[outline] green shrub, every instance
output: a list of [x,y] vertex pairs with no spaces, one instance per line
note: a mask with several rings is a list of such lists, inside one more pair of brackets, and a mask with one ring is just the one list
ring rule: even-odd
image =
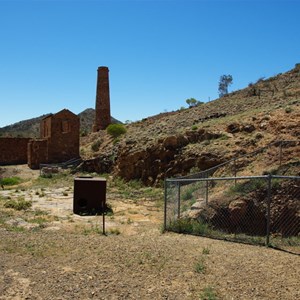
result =
[[45,224],[49,221],[45,218],[41,217],[36,217],[32,219],[31,218],[30,223],[35,223],[39,225],[41,227],[45,227]]
[[236,194],[234,193],[245,195],[252,192],[266,187],[266,180],[264,179],[259,179],[260,178],[256,179],[250,180],[249,181],[241,183],[238,183],[230,188],[230,193]]
[[118,228],[110,228],[108,232],[110,234],[116,235],[120,235],[121,232],[120,231]]
[[204,259],[202,257],[196,262],[198,263],[196,263],[194,268],[196,273],[204,273],[206,269],[204,262]]
[[81,129],[80,132],[80,136],[83,137],[87,136],[88,134],[88,133],[87,129]]
[[182,219],[178,219],[174,221],[168,226],[168,230],[180,233],[185,233],[199,235],[207,235],[210,233],[211,229],[210,229],[208,224],[204,223],[194,220],[184,218]]
[[276,168],[271,168],[273,169],[263,171],[262,175],[278,175],[278,169]]
[[228,135],[224,134],[222,134],[217,138],[220,140],[228,140],[229,139]]
[[209,287],[205,287],[203,291],[200,295],[200,300],[217,300],[218,298],[217,294],[216,293],[212,287],[208,286]]
[[32,202],[31,201],[27,201],[23,198],[20,198],[16,200],[9,200],[4,203],[4,207],[7,208],[12,208],[16,210],[26,210],[32,206]]
[[102,142],[99,138],[98,140],[94,141],[91,147],[91,148],[94,152],[98,151]]
[[202,250],[202,254],[207,255],[210,253],[210,249],[208,247],[204,247]]
[[5,185],[15,185],[20,183],[21,181],[22,180],[18,177],[10,177],[6,178],[0,179],[0,184]]
[[193,191],[192,189],[188,189],[183,193],[182,194],[181,199],[184,200],[189,200],[193,198]]
[[126,133],[126,128],[121,124],[110,124],[107,128],[107,133],[113,137],[116,138],[120,136],[121,135]]
[[288,105],[285,109],[286,114],[287,113],[291,113],[292,112],[292,108],[289,106]]

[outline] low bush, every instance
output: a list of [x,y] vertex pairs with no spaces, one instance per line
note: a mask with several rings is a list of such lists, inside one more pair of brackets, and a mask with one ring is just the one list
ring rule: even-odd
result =
[[180,233],[184,233],[198,235],[208,235],[211,231],[208,224],[200,222],[195,220],[191,220],[186,218],[181,218],[183,219],[178,219],[174,221],[168,226],[168,230]]
[[200,295],[200,300],[215,300],[219,299],[217,295],[217,294],[212,287],[208,286],[209,287],[205,287],[203,291]]
[[253,179],[246,182],[240,183],[238,183],[230,188],[230,194],[236,194],[234,193],[245,195],[256,190],[263,189],[261,188],[266,188],[266,185],[267,183],[265,179],[261,179],[257,178],[259,179]]
[[182,197],[181,195],[182,200],[189,200],[193,198],[193,192],[195,192],[191,189],[187,189],[183,194],[182,192]]
[[285,109],[286,114],[287,113],[291,113],[292,112],[292,108],[289,106],[288,105]]
[[204,259],[201,257],[196,263],[194,269],[196,273],[204,273],[206,269],[204,262]]
[[126,128],[121,124],[110,124],[107,128],[107,130],[106,128],[108,134],[115,138],[119,137],[121,135],[126,133]]
[[22,180],[18,177],[7,177],[9,178],[4,178],[0,179],[0,184],[5,186],[5,185],[9,186],[10,185],[15,185],[20,183],[21,181]]
[[94,141],[92,145],[91,144],[91,148],[94,152],[98,151],[102,142],[99,138],[98,140]]
[[16,200],[12,200],[12,199],[5,202],[4,205],[5,208],[11,208],[19,211],[21,210],[25,210],[29,209],[32,205],[32,203],[31,201],[27,201],[23,198],[20,198]]

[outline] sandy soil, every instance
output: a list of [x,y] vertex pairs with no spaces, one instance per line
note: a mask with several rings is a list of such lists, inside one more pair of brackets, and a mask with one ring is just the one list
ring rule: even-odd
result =
[[[168,233],[162,234],[160,230],[163,216],[163,209],[151,202],[117,198],[114,194],[107,194],[108,201],[113,207],[114,214],[106,217],[106,235],[101,234],[102,220],[100,216],[83,217],[72,214],[72,190],[68,187],[56,189],[44,188],[42,198],[37,193],[42,191],[31,188],[18,191],[18,194],[33,201],[33,211],[47,211],[48,222],[42,226],[33,226],[22,213],[10,215],[11,225],[23,226],[25,230],[12,230],[7,223],[0,223],[0,299],[211,299],[214,294],[220,299],[300,299],[300,257],[264,247],[252,246],[178,234]],[[2,197],[15,197],[15,189],[0,191]]]

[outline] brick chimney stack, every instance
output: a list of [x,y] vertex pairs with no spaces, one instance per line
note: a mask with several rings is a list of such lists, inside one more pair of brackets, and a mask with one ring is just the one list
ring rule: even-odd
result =
[[97,131],[106,129],[106,128],[110,123],[111,125],[110,104],[109,81],[109,71],[108,67],[102,66],[98,68],[97,86],[96,93],[96,106],[95,108],[96,112],[95,117],[95,121],[93,125],[93,132],[97,132]]

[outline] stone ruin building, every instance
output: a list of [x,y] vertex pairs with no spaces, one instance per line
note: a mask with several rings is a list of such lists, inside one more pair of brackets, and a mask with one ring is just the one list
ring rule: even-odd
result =
[[97,71],[98,73],[97,79],[96,98],[96,103],[95,112],[96,110],[95,118],[95,122],[94,122],[92,131],[95,132],[106,129],[107,126],[111,124],[110,105],[109,79],[109,71],[108,67],[100,66]]
[[[0,138],[0,165],[17,164],[23,164],[27,163],[30,168],[35,169],[39,168],[41,164],[48,164],[62,162],[80,157],[79,152],[79,142],[80,118],[69,110],[64,109],[55,114],[52,114],[42,119],[40,126],[40,139],[22,138],[16,138],[8,137]],[[108,67],[102,66],[97,69],[98,74],[97,79],[95,116],[95,120],[93,126],[93,132],[106,129],[109,124],[111,124],[110,105],[109,78],[109,71]]]
[[79,157],[79,140],[80,122],[79,117],[67,109],[64,109],[59,112],[46,117],[41,121],[40,128],[40,133],[41,139],[28,141],[28,164],[30,168],[38,168],[40,163],[46,162],[47,163],[55,163],[62,162]]
[[0,138],[0,165],[15,164],[23,164],[27,163],[30,168],[34,169],[38,169],[41,163],[54,163],[63,162],[75,158],[79,158],[79,142],[80,120],[78,116],[67,109],[64,109],[55,114],[52,114],[42,119],[40,126],[40,139],[20,138]]

